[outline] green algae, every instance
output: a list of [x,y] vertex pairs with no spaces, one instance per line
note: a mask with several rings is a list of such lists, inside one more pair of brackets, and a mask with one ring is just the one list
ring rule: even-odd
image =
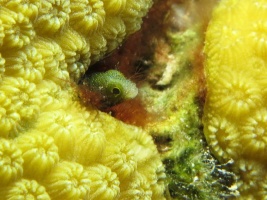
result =
[[155,65],[151,67],[150,76],[151,80],[149,81],[140,88],[140,92],[147,105],[146,109],[151,113],[157,113],[159,116],[156,122],[147,125],[146,130],[153,136],[158,148],[161,153],[163,162],[166,168],[167,182],[168,187],[166,191],[166,195],[167,199],[194,199],[198,200],[219,199],[224,199],[235,196],[237,193],[235,185],[236,175],[230,172],[231,163],[226,165],[221,165],[211,154],[204,138],[201,118],[202,110],[202,104],[199,95],[200,87],[204,87],[204,85],[199,85],[199,77],[202,74],[196,70],[201,70],[194,61],[197,49],[201,44],[201,38],[196,29],[189,29],[183,32],[168,32],[166,42],[170,47],[167,58],[166,63],[157,63],[157,58],[155,58]]

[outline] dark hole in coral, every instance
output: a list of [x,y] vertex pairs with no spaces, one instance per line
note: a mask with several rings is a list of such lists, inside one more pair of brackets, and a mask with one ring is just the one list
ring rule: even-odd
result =
[[151,85],[153,89],[157,90],[162,91],[168,88],[169,88],[170,85],[157,85],[154,83],[151,84]]
[[157,148],[160,153],[164,153],[170,150],[171,142],[172,142],[172,138],[171,138],[168,136],[153,136],[154,143],[157,145]]

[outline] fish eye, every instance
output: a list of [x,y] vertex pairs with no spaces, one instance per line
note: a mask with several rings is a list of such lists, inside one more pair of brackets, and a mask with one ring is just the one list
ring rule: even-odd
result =
[[112,93],[115,95],[119,95],[120,93],[120,89],[115,87],[112,89]]

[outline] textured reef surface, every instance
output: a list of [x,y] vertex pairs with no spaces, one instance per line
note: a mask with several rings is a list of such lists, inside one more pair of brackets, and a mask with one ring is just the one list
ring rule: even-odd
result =
[[266,94],[267,79],[266,66],[267,40],[266,36],[267,0],[261,0],[68,0],[28,1],[24,0],[0,1],[0,199],[85,199],[108,200],[116,199],[127,200],[158,200],[165,199],[172,200],[267,199],[266,154],[266,135],[267,125]]
[[92,106],[83,107],[74,85],[85,72],[89,65],[97,61],[107,53],[118,47],[125,37],[139,29],[143,17],[152,3],[150,0],[65,0],[33,1],[15,0],[13,1],[0,1],[0,172],[0,199],[102,199],[163,199],[164,184],[161,180],[165,177],[162,163],[151,136],[139,128],[125,124],[98,110]]

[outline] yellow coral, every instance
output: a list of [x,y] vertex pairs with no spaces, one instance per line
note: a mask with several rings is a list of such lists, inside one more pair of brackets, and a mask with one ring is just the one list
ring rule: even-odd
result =
[[5,66],[5,74],[9,76],[20,77],[24,78],[26,80],[33,81],[37,81],[42,80],[45,72],[44,62],[42,59],[42,55],[38,52],[36,48],[31,46],[28,46],[18,51],[7,54],[8,55],[5,54],[6,59]]
[[31,120],[37,116],[39,111],[41,102],[39,98],[39,91],[36,90],[36,85],[22,78],[12,77],[5,77],[0,86],[0,90],[2,94],[3,102],[1,109],[2,113],[1,114],[1,136],[4,137],[8,136],[13,137],[17,134],[21,124],[25,120]]
[[70,24],[74,29],[86,35],[90,34],[96,30],[102,28],[103,25],[105,20],[105,11],[104,6],[102,1],[94,0],[87,0],[83,2],[82,2],[78,0],[73,0],[71,3]]
[[105,10],[108,14],[113,15],[119,14],[121,11],[125,9],[126,3],[128,1],[124,0],[103,0],[104,4]]
[[236,158],[238,152],[234,151],[237,149],[241,150],[242,146],[239,140],[240,131],[237,129],[236,124],[235,124],[231,121],[227,120],[225,117],[221,117],[217,115],[210,115],[208,119],[205,128],[205,132],[208,132],[212,134],[206,135],[207,142],[208,141],[210,146],[212,147],[215,154],[218,158],[228,160],[226,159],[232,158]]
[[128,34],[132,33],[140,28],[141,24],[142,18],[145,14],[146,13],[148,8],[150,7],[152,2],[150,1],[146,1],[146,3],[143,3],[143,0],[134,0],[136,1],[127,0],[126,3],[125,7],[120,14],[125,23],[126,27],[127,33]]
[[77,138],[75,142],[76,142],[76,147],[75,151],[74,156],[76,159],[76,161],[82,164],[87,165],[96,161],[101,157],[106,145],[106,138],[104,133],[100,126],[99,128],[97,124],[97,123],[92,122],[90,126],[86,126],[84,127],[86,128],[76,135]]
[[139,28],[143,17],[153,2],[149,0],[136,1],[132,0],[109,1],[105,0],[80,0],[66,1],[60,0],[38,1],[16,0],[12,1],[2,0],[0,4],[0,161],[0,199],[112,199],[141,198],[158,200],[163,199],[164,184],[160,181],[164,175],[161,161],[151,137],[141,129],[120,122],[90,106],[84,107],[79,100],[75,83],[85,72],[91,63],[98,61],[107,53],[118,47],[125,37]]
[[134,151],[131,145],[126,146],[126,144],[125,143],[121,144],[116,143],[118,144],[111,144],[106,148],[101,160],[101,163],[111,168],[112,171],[116,172],[121,182],[125,179],[130,177],[136,169],[137,167],[137,162],[135,158]]
[[89,178],[89,173],[85,170],[84,169],[82,165],[76,163],[64,161],[64,162],[59,163],[56,167],[54,167],[52,171],[44,180],[44,185],[47,189],[47,191],[53,200],[54,199],[60,199],[58,200],[65,199],[88,199],[88,194],[90,190],[90,185],[91,181]]
[[118,199],[120,192],[120,183],[116,174],[117,173],[112,172],[109,168],[103,165],[97,164],[98,165],[91,166],[87,168],[87,170],[90,175],[90,180],[92,181],[90,185],[90,194],[89,192],[90,199],[95,200],[101,199],[105,200],[112,199]]
[[35,179],[42,179],[55,165],[59,160],[58,149],[54,142],[53,138],[48,136],[45,134],[41,132],[36,131],[34,132],[25,134],[17,138],[17,143],[19,148],[22,152],[22,156],[24,161],[24,175],[27,177]]
[[262,199],[266,198],[266,190],[265,186],[267,168],[266,163],[267,143],[266,132],[267,134],[266,90],[267,84],[266,80],[267,70],[266,66],[267,61],[266,57],[267,49],[267,26],[266,22],[267,0],[245,0],[241,1],[233,0],[223,0],[214,11],[212,19],[207,29],[205,51],[207,58],[205,68],[207,79],[207,88],[208,92],[204,115],[204,133],[214,153],[220,161],[234,160],[234,170],[240,175],[239,186],[239,190],[241,193],[241,199]]
[[103,35],[103,33],[98,31],[93,34],[92,34],[90,38],[88,38],[90,45],[91,59],[92,63],[93,63],[99,60],[104,54],[107,50],[107,41]]
[[67,23],[69,19],[70,7],[70,1],[68,0],[52,0],[50,1],[41,1],[40,0],[41,4],[39,7],[39,11],[37,19],[34,22],[34,26],[37,31],[41,34],[54,34],[59,31],[62,30]]
[[1,165],[0,172],[0,178],[1,180],[0,185],[5,185],[21,177],[23,173],[23,162],[22,153],[21,151],[13,141],[0,138],[0,161]]
[[255,159],[257,158],[261,160],[267,160],[266,156],[267,150],[267,145],[266,147],[267,139],[266,129],[267,125],[267,112],[266,108],[262,108],[257,111],[247,118],[242,124],[241,131],[242,129],[242,134],[240,137],[240,143],[243,144],[243,148],[246,152],[246,156],[251,157]]
[[2,20],[0,20],[0,45],[1,47],[3,43],[3,39],[5,35],[4,30],[4,28],[2,24]]
[[63,80],[68,80],[69,76],[69,74],[67,70],[67,65],[65,61],[65,56],[60,46],[54,41],[50,39],[38,39],[33,42],[33,45],[36,49],[38,53],[42,56],[42,60],[44,63],[44,67],[45,71],[44,75],[44,79],[48,79],[52,80],[58,84],[63,85],[61,84],[66,85],[66,83],[64,84]]
[[152,194],[151,190],[150,185],[145,176],[138,173],[135,173],[133,176],[132,180],[128,181],[127,184],[126,183],[123,189],[122,187],[121,195],[121,199],[132,199],[143,200],[147,200],[152,199]]
[[265,33],[267,32],[267,24],[265,20],[261,20],[254,22],[252,25],[251,32],[249,36],[250,41],[251,40],[253,47],[256,52],[257,55],[262,56],[266,56],[267,50],[267,38]]
[[260,163],[256,161],[248,159],[240,159],[236,164],[239,168],[239,172],[242,179],[238,180],[238,184],[241,195],[242,194],[240,199],[264,199],[266,196],[266,169],[265,164]]
[[[5,60],[6,59],[2,58],[2,56],[0,52],[0,78],[1,80],[3,73],[4,75],[5,69]],[[1,28],[1,24],[0,26]]]
[[[114,18],[107,18],[105,23],[105,27],[103,29],[103,35],[107,41],[107,50],[110,51],[114,50],[122,41],[126,34],[126,30],[125,25],[122,19],[120,18],[112,17]],[[116,24],[115,26],[112,24]]]
[[[36,90],[37,90],[39,94],[39,98],[40,102],[43,102],[40,105],[40,113],[51,111],[54,111],[63,107],[67,105],[66,104],[64,100],[63,102],[62,99],[69,99],[69,95],[68,91],[64,91],[63,93],[62,89],[63,85],[65,86],[63,87],[69,86],[69,84],[66,84],[65,85],[63,80],[56,78],[52,76],[51,79],[55,78],[56,79],[56,83],[51,80],[44,80],[40,82],[40,83],[36,85]],[[58,84],[59,80],[61,80],[61,83],[59,83]],[[36,119],[38,123],[38,118],[36,118]],[[32,123],[36,123],[36,121],[35,121]]]
[[75,31],[70,29],[66,31],[56,39],[56,40],[61,47],[65,55],[65,60],[68,65],[68,70],[73,79],[77,79],[83,75],[88,68],[88,67],[90,63],[90,52],[89,50],[90,48],[86,41],[84,37]]
[[[55,141],[55,143],[59,148],[59,155],[64,158],[72,158],[73,156],[75,144],[75,137],[76,139],[75,133],[80,131],[78,130],[80,130],[79,126],[81,126],[83,122],[83,120],[66,112],[65,110],[59,109],[55,111],[45,112],[41,112],[40,116],[36,125],[38,131],[39,130],[45,132],[49,135],[53,137]],[[47,127],[50,127],[48,131]]]
[[0,127],[1,129],[0,136],[5,138],[8,137],[11,130],[16,129],[17,124],[20,120],[20,118],[19,114],[12,109],[11,102],[11,100],[7,98],[7,97],[1,90],[0,95],[0,101],[1,105],[0,110],[0,118],[1,116]]
[[38,7],[42,6],[40,1],[30,1],[30,2],[26,0],[13,0],[11,1],[5,0],[5,4],[3,1],[3,3],[7,8],[16,12],[19,12],[23,14],[24,16],[29,17],[30,21],[35,20],[38,14]]
[[235,117],[242,117],[248,114],[257,107],[262,105],[262,101],[261,86],[255,81],[255,77],[251,76],[251,74],[245,72],[241,69],[230,69],[226,67],[222,66],[220,71],[216,77],[216,79],[210,83],[214,86],[210,90],[210,94],[209,103],[212,108],[215,109],[223,115],[231,115]]
[[6,187],[0,189],[0,193],[1,199],[9,200],[20,199],[35,199],[46,200],[50,200],[50,197],[46,191],[45,187],[44,187],[34,180],[22,179]]
[[35,34],[35,32],[31,23],[28,18],[23,15],[24,14],[14,12],[4,7],[0,7],[0,21],[2,21],[1,25],[4,30],[3,31],[5,35],[3,39],[2,49],[5,48],[20,48],[30,43],[30,41],[34,38]]

